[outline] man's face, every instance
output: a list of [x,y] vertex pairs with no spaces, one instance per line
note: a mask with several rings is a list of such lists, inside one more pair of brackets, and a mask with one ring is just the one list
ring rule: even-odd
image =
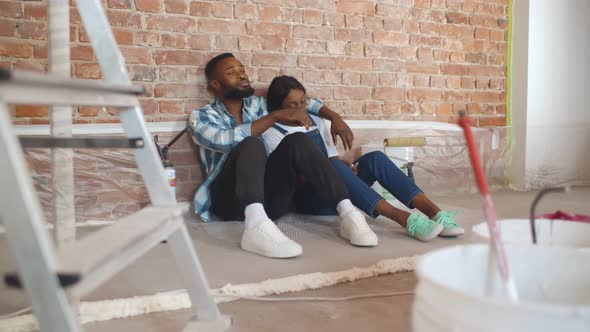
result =
[[254,90],[251,86],[248,76],[245,71],[245,67],[237,59],[230,57],[219,62],[215,68],[214,79],[210,81],[210,86],[216,96],[231,99],[240,99],[252,96],[254,94]]

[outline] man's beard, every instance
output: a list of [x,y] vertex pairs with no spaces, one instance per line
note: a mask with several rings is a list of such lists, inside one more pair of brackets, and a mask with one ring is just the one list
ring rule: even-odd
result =
[[241,99],[249,97],[253,95],[255,90],[251,87],[250,87],[246,89],[242,89],[229,87],[224,87],[224,94],[225,98],[230,99]]

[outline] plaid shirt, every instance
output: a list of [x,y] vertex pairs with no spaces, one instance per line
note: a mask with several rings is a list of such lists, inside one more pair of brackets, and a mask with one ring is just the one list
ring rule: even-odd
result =
[[[200,156],[207,174],[204,181],[195,194],[194,203],[195,212],[205,222],[210,221],[210,186],[220,171],[225,160],[234,147],[244,139],[251,135],[251,123],[268,114],[264,97],[252,96],[243,100],[242,115],[242,125],[237,125],[235,118],[229,114],[223,103],[218,99],[214,102],[192,112],[189,118],[189,126],[195,143],[200,146]],[[308,108],[308,113],[318,115],[323,103],[316,99],[309,99]]]

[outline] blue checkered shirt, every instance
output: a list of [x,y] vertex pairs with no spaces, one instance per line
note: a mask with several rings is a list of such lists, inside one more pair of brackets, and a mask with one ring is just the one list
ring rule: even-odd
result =
[[[204,181],[195,194],[194,199],[194,206],[195,212],[203,221],[207,222],[211,220],[210,211],[211,202],[210,195],[210,186],[220,171],[225,160],[234,147],[244,139],[251,135],[251,123],[268,114],[264,97],[252,96],[243,100],[242,115],[242,124],[237,125],[236,120],[227,110],[219,98],[214,102],[192,112],[189,118],[189,126],[194,142],[200,146],[200,156],[207,174]],[[308,106],[308,113],[318,115],[323,103],[316,99],[309,99]]]

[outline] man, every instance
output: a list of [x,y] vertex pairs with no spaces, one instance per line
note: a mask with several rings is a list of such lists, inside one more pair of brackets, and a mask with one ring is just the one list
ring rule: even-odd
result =
[[[367,225],[364,216],[351,204],[345,187],[327,159],[307,135],[295,135],[283,141],[272,154],[267,157],[264,143],[258,138],[276,122],[291,123],[307,127],[311,125],[309,116],[297,109],[284,109],[268,114],[264,98],[255,96],[244,67],[231,53],[223,53],[208,61],[205,70],[209,92],[216,97],[215,102],[192,112],[189,121],[194,140],[201,146],[201,158],[205,165],[207,176],[195,195],[195,212],[205,221],[210,220],[210,210],[223,220],[245,220],[245,229],[241,242],[242,249],[268,257],[279,258],[295,257],[302,254],[302,247],[284,235],[271,220],[293,210],[293,198],[301,178],[326,203],[336,208],[342,219],[340,233],[354,245],[373,246],[377,244],[377,237]],[[351,147],[353,137],[350,129],[338,115],[327,108],[318,100],[310,99],[307,108],[309,113],[316,114],[332,121],[333,140],[340,136],[346,149]]]

